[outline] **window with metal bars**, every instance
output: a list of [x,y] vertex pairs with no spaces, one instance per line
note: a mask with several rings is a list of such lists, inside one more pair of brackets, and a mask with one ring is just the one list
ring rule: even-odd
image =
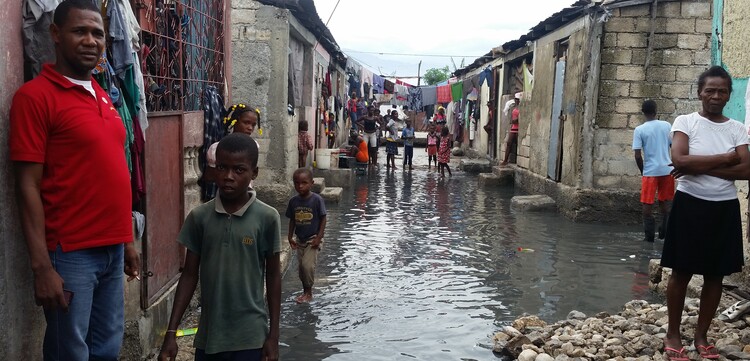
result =
[[225,79],[224,15],[225,5],[224,0],[134,0],[139,12],[139,19],[142,30],[141,35],[142,46],[140,56],[146,90],[148,112],[199,111],[203,109],[203,100],[202,93],[206,86],[214,86],[222,92]]

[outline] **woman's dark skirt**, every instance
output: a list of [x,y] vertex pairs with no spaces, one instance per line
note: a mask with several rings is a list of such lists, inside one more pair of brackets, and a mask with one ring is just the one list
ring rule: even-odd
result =
[[741,271],[744,261],[742,239],[741,219],[739,201],[735,199],[726,201],[709,201],[697,198],[683,192],[677,191],[674,198],[671,212],[668,219],[666,235],[661,261],[661,265],[683,273],[696,274],[712,276],[723,276]]

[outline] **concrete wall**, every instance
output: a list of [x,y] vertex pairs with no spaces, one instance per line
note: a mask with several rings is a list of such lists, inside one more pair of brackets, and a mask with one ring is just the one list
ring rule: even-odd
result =
[[7,331],[1,339],[0,344],[4,360],[40,360],[43,332],[45,324],[41,308],[35,305],[33,295],[33,279],[29,264],[27,251],[18,220],[12,169],[7,152],[8,144],[9,109],[13,94],[23,83],[23,55],[21,33],[22,24],[21,19],[22,0],[5,0],[0,8],[0,29],[4,35],[0,39],[0,129],[5,130],[0,133],[0,202],[0,233],[2,237],[0,244],[0,309],[0,324],[6,325]]
[[725,67],[733,77],[733,93],[730,102],[725,110],[725,114],[746,124],[750,124],[750,112],[748,108],[750,104],[750,87],[748,83],[750,76],[750,58],[746,55],[750,45],[750,9],[745,2],[739,1],[723,0],[723,6],[722,19],[715,19],[715,21],[723,20],[722,29],[721,59]]
[[[605,23],[602,41],[600,89],[595,127],[593,175],[593,187],[604,189],[621,189],[635,191],[640,190],[640,174],[634,161],[632,149],[632,130],[642,123],[641,104],[644,99],[653,99],[657,102],[658,118],[672,122],[677,115],[689,113],[699,109],[696,80],[698,75],[710,65],[711,2],[703,0],[687,0],[679,2],[660,2],[657,9],[653,39],[649,39],[651,24],[650,4],[613,9],[611,18]],[[646,68],[647,56],[650,64]]]
[[231,81],[232,103],[243,102],[261,109],[263,134],[254,134],[260,145],[259,175],[256,181],[260,199],[275,203],[281,198],[287,197],[284,190],[275,190],[264,191],[264,187],[273,188],[276,184],[291,190],[290,176],[297,165],[297,121],[287,113],[288,65],[288,50],[291,33],[296,24],[296,32],[305,32],[288,10],[260,4],[259,2],[250,0],[236,0],[232,1],[231,50],[232,67],[230,75]]

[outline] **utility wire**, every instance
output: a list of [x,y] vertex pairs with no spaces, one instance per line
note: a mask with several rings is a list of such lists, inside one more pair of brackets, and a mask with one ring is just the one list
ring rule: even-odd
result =
[[340,0],[337,0],[337,2],[328,19],[325,24],[327,26],[336,10],[340,2]]
[[483,55],[453,55],[431,54],[424,54],[402,53],[376,52],[368,51],[346,50],[346,52],[357,53],[371,54],[382,55],[408,56],[421,57],[454,57],[458,58],[465,57],[473,57],[476,58],[485,56]]

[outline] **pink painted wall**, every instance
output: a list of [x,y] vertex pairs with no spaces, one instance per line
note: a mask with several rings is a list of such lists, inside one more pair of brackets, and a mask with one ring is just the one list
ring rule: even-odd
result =
[[0,340],[0,349],[5,360],[41,360],[42,335],[45,325],[41,308],[35,306],[33,296],[33,283],[25,244],[17,218],[17,211],[13,189],[13,175],[8,156],[8,143],[9,110],[13,94],[23,83],[23,56],[21,32],[22,28],[22,8],[23,0],[2,0],[0,7],[0,70],[0,206],[0,234],[2,238],[0,245],[0,318],[0,324],[6,325],[11,332],[6,332]]

